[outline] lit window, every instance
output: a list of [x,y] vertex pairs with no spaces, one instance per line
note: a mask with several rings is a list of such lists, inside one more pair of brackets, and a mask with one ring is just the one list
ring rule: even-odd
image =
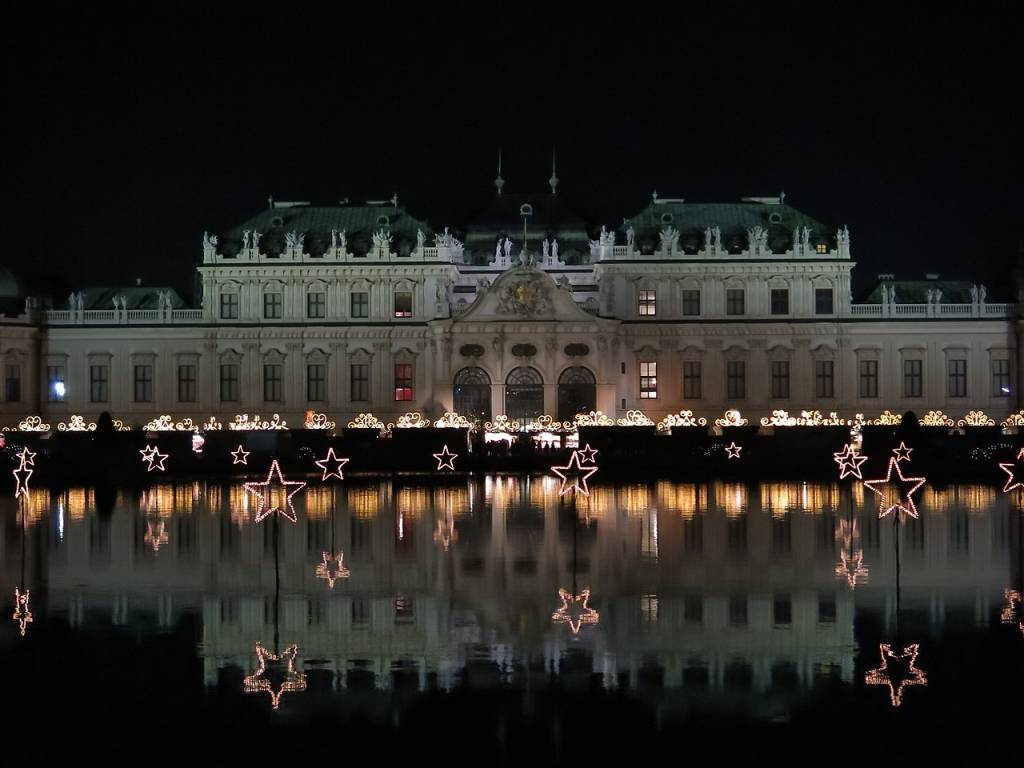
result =
[[824,243],[818,243],[816,246],[816,252],[819,254],[828,254],[828,245]]
[[394,316],[397,318],[408,318],[412,317],[412,302],[413,296],[411,292],[403,291],[399,291],[394,294]]
[[656,290],[639,290],[638,307],[638,314],[641,316],[656,316]]
[[396,363],[394,367],[395,393],[395,401],[411,401],[414,399],[413,394],[413,365],[409,363]]
[[48,400],[52,402],[64,401],[66,391],[64,366],[59,365],[57,366],[48,366],[47,370],[48,392]]
[[640,374],[640,399],[653,399],[657,398],[657,362],[640,362],[639,366]]

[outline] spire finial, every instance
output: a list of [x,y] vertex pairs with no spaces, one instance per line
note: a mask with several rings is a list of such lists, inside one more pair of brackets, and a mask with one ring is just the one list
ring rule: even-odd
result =
[[553,195],[557,194],[557,188],[559,181],[556,171],[556,151],[553,147],[552,152],[552,175],[548,181]]
[[784,190],[781,190],[779,196],[779,203],[784,205],[786,194]]
[[502,169],[502,151],[499,146],[498,153],[498,171],[496,179],[494,180],[494,184],[497,190],[499,197],[502,193],[502,189],[506,181],[502,177],[501,173]]

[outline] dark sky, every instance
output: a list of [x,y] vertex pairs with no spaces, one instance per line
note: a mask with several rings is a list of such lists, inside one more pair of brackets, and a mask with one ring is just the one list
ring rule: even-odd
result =
[[4,145],[10,267],[27,274],[51,267],[66,288],[105,283],[169,283],[191,292],[202,232],[228,229],[266,205],[267,196],[325,202],[400,196],[401,203],[436,226],[461,224],[493,195],[496,146],[504,146],[507,191],[545,191],[552,145],[558,147],[560,194],[594,224],[613,224],[644,206],[652,192],[695,201],[727,201],[786,190],[788,203],[826,221],[850,225],[860,286],[884,270],[911,277],[929,271],[987,281],[998,295],[1022,241],[1021,83],[1023,67],[1012,3],[923,4],[911,9],[853,3],[749,3],[689,3],[681,14],[619,4],[574,15],[517,5],[487,6],[490,15],[439,17],[434,7],[414,12],[383,5],[377,15],[325,17],[312,8],[251,6],[233,18],[82,15],[65,17],[45,8],[6,37],[6,122],[13,134]]

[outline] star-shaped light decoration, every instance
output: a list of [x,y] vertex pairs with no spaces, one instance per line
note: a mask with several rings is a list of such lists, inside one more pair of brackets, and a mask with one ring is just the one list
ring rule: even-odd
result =
[[[259,523],[276,512],[292,522],[297,522],[297,515],[292,503],[292,497],[307,484],[302,481],[285,481],[282,474],[277,460],[273,460],[269,469],[267,479],[262,482],[248,482],[244,484],[245,491],[258,499],[258,505],[254,522]],[[283,488],[287,495],[283,506],[272,506],[270,496],[273,479],[276,475],[276,484]]]
[[315,569],[315,578],[327,580],[329,588],[333,589],[335,582],[340,579],[346,579],[350,577],[350,570],[343,565],[344,552],[340,552],[336,555],[329,552],[322,552],[322,562],[317,565]]
[[259,666],[256,672],[243,679],[245,693],[256,693],[264,691],[270,693],[273,709],[278,710],[283,693],[302,691],[306,689],[305,673],[295,671],[295,660],[299,650],[297,644],[293,644],[280,654],[273,654],[258,641],[255,647]]
[[578,450],[580,457],[580,464],[584,463],[595,464],[595,457],[598,452],[598,450],[591,447],[588,442],[583,449]]
[[845,444],[843,451],[834,453],[834,461],[839,465],[840,475],[840,480],[852,475],[858,479],[863,479],[860,467],[869,457],[857,453],[852,444]]
[[26,633],[26,626],[34,620],[29,606],[30,594],[30,590],[26,589],[22,594],[17,587],[15,590],[15,608],[12,619],[19,623],[20,634],[23,638]]
[[[586,496],[590,496],[587,484],[587,479],[598,471],[597,466],[582,467],[580,463],[581,459],[578,451],[573,451],[569,461],[566,466],[552,466],[550,470],[561,479],[559,494],[563,495],[571,491],[579,492]],[[573,479],[570,484],[568,477],[571,474]]]
[[[27,448],[20,456],[19,465],[12,471],[16,482],[15,493],[15,499],[23,496],[27,497],[29,493],[29,487],[28,483],[34,471],[31,467],[33,459],[26,456],[27,452]],[[34,458],[34,453],[30,455]]]
[[908,448],[902,440],[900,444],[897,448],[892,449],[892,451],[895,455],[897,461],[910,461],[910,453],[915,449],[911,448]]
[[845,578],[851,590],[855,589],[858,583],[858,579],[862,583],[866,583],[869,572],[863,561],[864,551],[858,548],[851,555],[845,551],[840,552],[840,561],[835,568],[835,575],[840,578]]
[[34,461],[36,453],[31,451],[25,446],[22,451],[18,456],[22,466],[25,467],[34,466]]
[[726,450],[728,459],[740,459],[740,451],[742,450],[742,446],[737,446],[734,441],[724,448]]
[[[1008,477],[1003,490],[1007,493],[1017,488],[1024,488],[1024,447],[1017,454],[1015,461],[1011,462],[1003,462],[998,464],[999,468],[1003,471],[1007,473]],[[1018,480],[1018,476],[1022,478]]]
[[577,595],[567,590],[560,588],[558,592],[562,604],[552,615],[552,621],[556,623],[567,623],[573,635],[578,634],[583,624],[596,624],[599,620],[599,612],[589,607],[590,589],[583,589]]
[[164,461],[168,458],[169,454],[161,454],[156,446],[148,446],[140,451],[143,463],[147,463],[147,473],[157,469],[165,472]]
[[147,529],[144,535],[144,543],[150,546],[154,553],[159,551],[161,546],[168,543],[169,539],[164,520],[157,521],[147,521]]
[[869,685],[885,685],[889,687],[892,706],[897,708],[902,704],[903,690],[906,686],[927,685],[926,673],[915,666],[916,661],[919,651],[919,644],[913,644],[905,647],[901,653],[897,654],[893,652],[889,644],[879,644],[882,666],[865,674],[865,683]]
[[1021,592],[1007,587],[1004,591],[1004,596],[1007,601],[1001,612],[1001,622],[1008,624],[1017,624],[1020,630],[1024,635],[1024,615],[1021,614],[1022,606],[1024,606],[1024,599]]
[[[883,479],[869,480],[863,481],[865,486],[881,497],[879,511],[879,519],[883,518],[894,510],[898,509],[916,519],[918,514],[912,495],[917,490],[926,482],[926,478],[914,477],[904,477],[898,463],[899,459],[892,457],[889,462],[887,476]],[[898,480],[891,480],[894,468],[895,469]]]
[[437,471],[439,471],[446,468],[450,470],[454,471],[454,461],[458,454],[450,452],[447,445],[444,445],[442,451],[431,455],[438,461]]
[[342,469],[344,465],[348,463],[351,459],[337,457],[333,447],[329,447],[328,453],[324,459],[314,461],[314,463],[323,470],[322,482],[331,477],[335,477],[338,479],[344,479]]
[[245,450],[243,446],[240,443],[234,452],[233,450],[230,455],[233,457],[233,465],[241,464],[243,465],[247,465],[247,458],[251,452]]

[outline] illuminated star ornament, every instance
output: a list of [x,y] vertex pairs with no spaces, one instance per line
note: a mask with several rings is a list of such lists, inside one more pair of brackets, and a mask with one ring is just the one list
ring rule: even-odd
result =
[[15,498],[22,496],[28,496],[29,490],[28,482],[34,471],[33,469],[35,453],[29,452],[26,447],[19,456],[19,466],[13,470],[13,474],[16,481],[15,494]]
[[[577,492],[589,497],[589,490],[587,484],[587,479],[598,471],[597,466],[582,467],[580,463],[581,459],[579,451],[573,451],[569,461],[566,466],[552,466],[550,470],[561,479],[560,496],[572,491]],[[568,478],[572,475],[571,484]]]
[[341,552],[336,555],[328,552],[322,552],[322,562],[316,566],[315,572],[316,578],[327,580],[329,588],[333,589],[335,582],[340,579],[346,579],[350,577],[350,570],[345,567],[343,563],[344,553]]
[[306,689],[306,679],[304,673],[295,671],[295,660],[299,650],[297,645],[293,644],[280,654],[271,653],[258,641],[255,647],[259,667],[255,673],[243,679],[245,693],[258,693],[263,691],[270,692],[273,710],[278,710],[283,693],[302,691]]
[[584,448],[579,450],[578,452],[580,456],[580,464],[584,463],[595,464],[595,457],[598,452],[598,450],[591,447],[588,442]]
[[851,555],[844,551],[840,553],[840,561],[835,568],[835,575],[840,578],[845,578],[851,590],[855,589],[858,583],[858,579],[862,583],[866,582],[869,572],[863,561],[863,550],[857,549]]
[[897,461],[910,461],[910,453],[915,449],[906,447],[904,442],[901,441],[900,445],[892,450],[895,455]]
[[251,452],[245,450],[241,444],[230,454],[233,458],[233,465],[241,464],[243,465],[247,465],[247,457]]
[[1007,493],[1017,488],[1024,488],[1024,479],[1019,479],[1018,476],[1024,478],[1024,447],[1017,454],[1015,461],[999,463],[999,468],[1008,474],[1008,478],[1003,490]]
[[454,471],[454,459],[459,455],[449,451],[448,446],[444,445],[441,452],[432,454],[432,455],[438,462],[437,470],[441,470],[446,468]]
[[[292,503],[292,497],[307,484],[302,481],[284,481],[278,462],[273,460],[266,480],[262,482],[248,482],[244,484],[245,491],[258,498],[258,506],[254,522],[259,523],[276,512],[292,522],[297,522],[297,515]],[[283,506],[276,506],[272,504],[270,498],[271,488],[274,483],[280,486],[287,494]]]
[[724,448],[726,450],[728,459],[740,459],[740,451],[742,450],[742,446],[737,446],[734,441]]
[[905,647],[901,653],[897,654],[893,652],[889,644],[879,644],[882,664],[879,668],[869,671],[865,676],[865,683],[869,685],[885,685],[889,687],[892,706],[897,708],[902,704],[903,690],[906,686],[927,685],[926,673],[915,666],[916,661],[919,651],[919,644],[913,644]]
[[834,460],[839,466],[841,480],[851,475],[859,479],[863,479],[860,467],[869,457],[858,454],[851,444],[847,444],[842,451],[834,453]]
[[20,634],[23,638],[26,633],[26,625],[33,622],[33,617],[29,607],[30,594],[30,590],[26,589],[22,594],[17,587],[15,590],[15,609],[12,618],[19,623]]
[[[892,457],[889,462],[887,475],[884,479],[868,480],[864,481],[864,485],[880,496],[879,518],[883,518],[891,512],[898,509],[916,519],[918,514],[912,495],[917,490],[926,482],[926,478],[916,477],[904,477],[898,463],[899,459]],[[894,468],[898,479],[892,479]]]
[[588,606],[590,595],[590,589],[584,589],[577,595],[567,590],[560,588],[558,594],[563,604],[552,614],[552,621],[556,623],[567,623],[573,635],[578,634],[583,624],[596,624],[599,620],[599,613]]
[[348,463],[350,459],[337,457],[332,446],[330,447],[325,458],[314,462],[319,467],[323,470],[322,481],[326,481],[328,478],[335,477],[338,479],[344,479],[342,471],[343,466]]
[[149,446],[139,451],[142,457],[142,462],[147,464],[147,473],[157,469],[165,472],[164,461],[168,458],[169,454],[161,454],[156,446]]

